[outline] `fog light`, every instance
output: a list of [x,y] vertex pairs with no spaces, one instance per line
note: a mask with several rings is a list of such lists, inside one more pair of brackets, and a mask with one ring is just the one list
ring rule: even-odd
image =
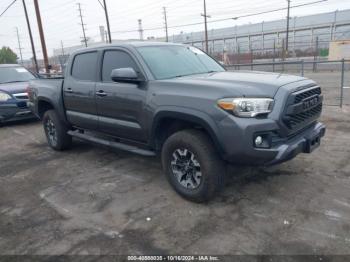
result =
[[255,145],[258,146],[262,145],[263,141],[263,138],[261,136],[257,136],[255,139]]

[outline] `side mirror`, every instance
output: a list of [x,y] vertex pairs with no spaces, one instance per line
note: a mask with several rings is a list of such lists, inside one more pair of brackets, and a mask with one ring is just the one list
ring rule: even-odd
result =
[[113,69],[111,73],[111,79],[115,82],[124,82],[137,83],[142,81],[138,76],[136,71],[132,68],[119,68],[117,69]]

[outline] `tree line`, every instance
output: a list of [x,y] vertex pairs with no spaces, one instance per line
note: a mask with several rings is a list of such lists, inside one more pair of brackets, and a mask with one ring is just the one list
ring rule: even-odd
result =
[[11,48],[3,46],[0,50],[0,64],[16,64],[18,58],[16,53],[11,50]]

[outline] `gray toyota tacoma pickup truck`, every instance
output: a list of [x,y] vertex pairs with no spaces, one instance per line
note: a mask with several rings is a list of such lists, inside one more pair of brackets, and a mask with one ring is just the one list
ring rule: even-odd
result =
[[261,72],[229,72],[213,59],[197,48],[180,44],[138,42],[132,43],[115,44],[79,50],[70,56],[63,79],[31,80],[29,90],[29,105],[32,111],[43,120],[43,126],[49,144],[55,151],[70,148],[73,137],[147,156],[160,155],[164,171],[171,185],[182,196],[190,200],[200,202],[210,200],[224,185],[227,163],[245,165],[272,165],[288,160],[300,153],[310,153],[317,147],[325,133],[325,126],[318,121],[322,108],[322,99],[321,89],[314,81],[298,76]]

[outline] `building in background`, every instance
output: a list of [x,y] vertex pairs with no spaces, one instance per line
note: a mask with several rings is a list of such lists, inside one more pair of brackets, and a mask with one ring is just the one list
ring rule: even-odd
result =
[[331,60],[350,59],[350,39],[348,40],[336,40],[331,42],[330,45],[329,50],[329,54],[328,59]]
[[[253,58],[258,59],[275,57],[280,58],[284,48],[286,39],[286,19],[281,19],[273,21],[257,23],[218,29],[213,29],[208,31],[209,45],[209,53],[213,56],[220,60],[230,60],[229,63],[241,63]],[[289,39],[289,56],[295,57],[316,56],[328,56],[328,50],[331,41],[350,39],[350,10],[343,10],[313,15],[290,18]],[[170,41],[190,44],[198,47],[204,50],[204,31],[199,32],[181,33],[170,37]],[[159,40],[164,40],[164,38],[159,38]]]
[[[257,59],[271,59],[275,60],[283,59],[284,49],[286,41],[286,19],[243,25],[217,29],[208,30],[209,48],[209,53],[218,60],[222,61],[226,64],[243,63],[251,62]],[[333,41],[350,39],[350,10],[337,11],[307,16],[290,18],[289,39],[289,48],[288,56],[295,58],[315,57],[320,58],[327,59],[329,50],[330,43]],[[187,33],[185,32],[168,37],[171,42],[189,44],[204,49],[204,31]],[[71,52],[81,48],[85,48],[83,44],[79,45],[55,49],[53,51],[52,63],[59,63],[62,67]],[[105,43],[106,39],[106,33],[104,27],[100,25],[100,41],[92,42],[88,43],[89,46],[97,46]],[[155,41],[165,41],[165,38],[158,38],[150,37],[146,40]],[[126,40],[113,40],[112,42],[116,43]],[[343,52],[349,52],[346,47]]]

